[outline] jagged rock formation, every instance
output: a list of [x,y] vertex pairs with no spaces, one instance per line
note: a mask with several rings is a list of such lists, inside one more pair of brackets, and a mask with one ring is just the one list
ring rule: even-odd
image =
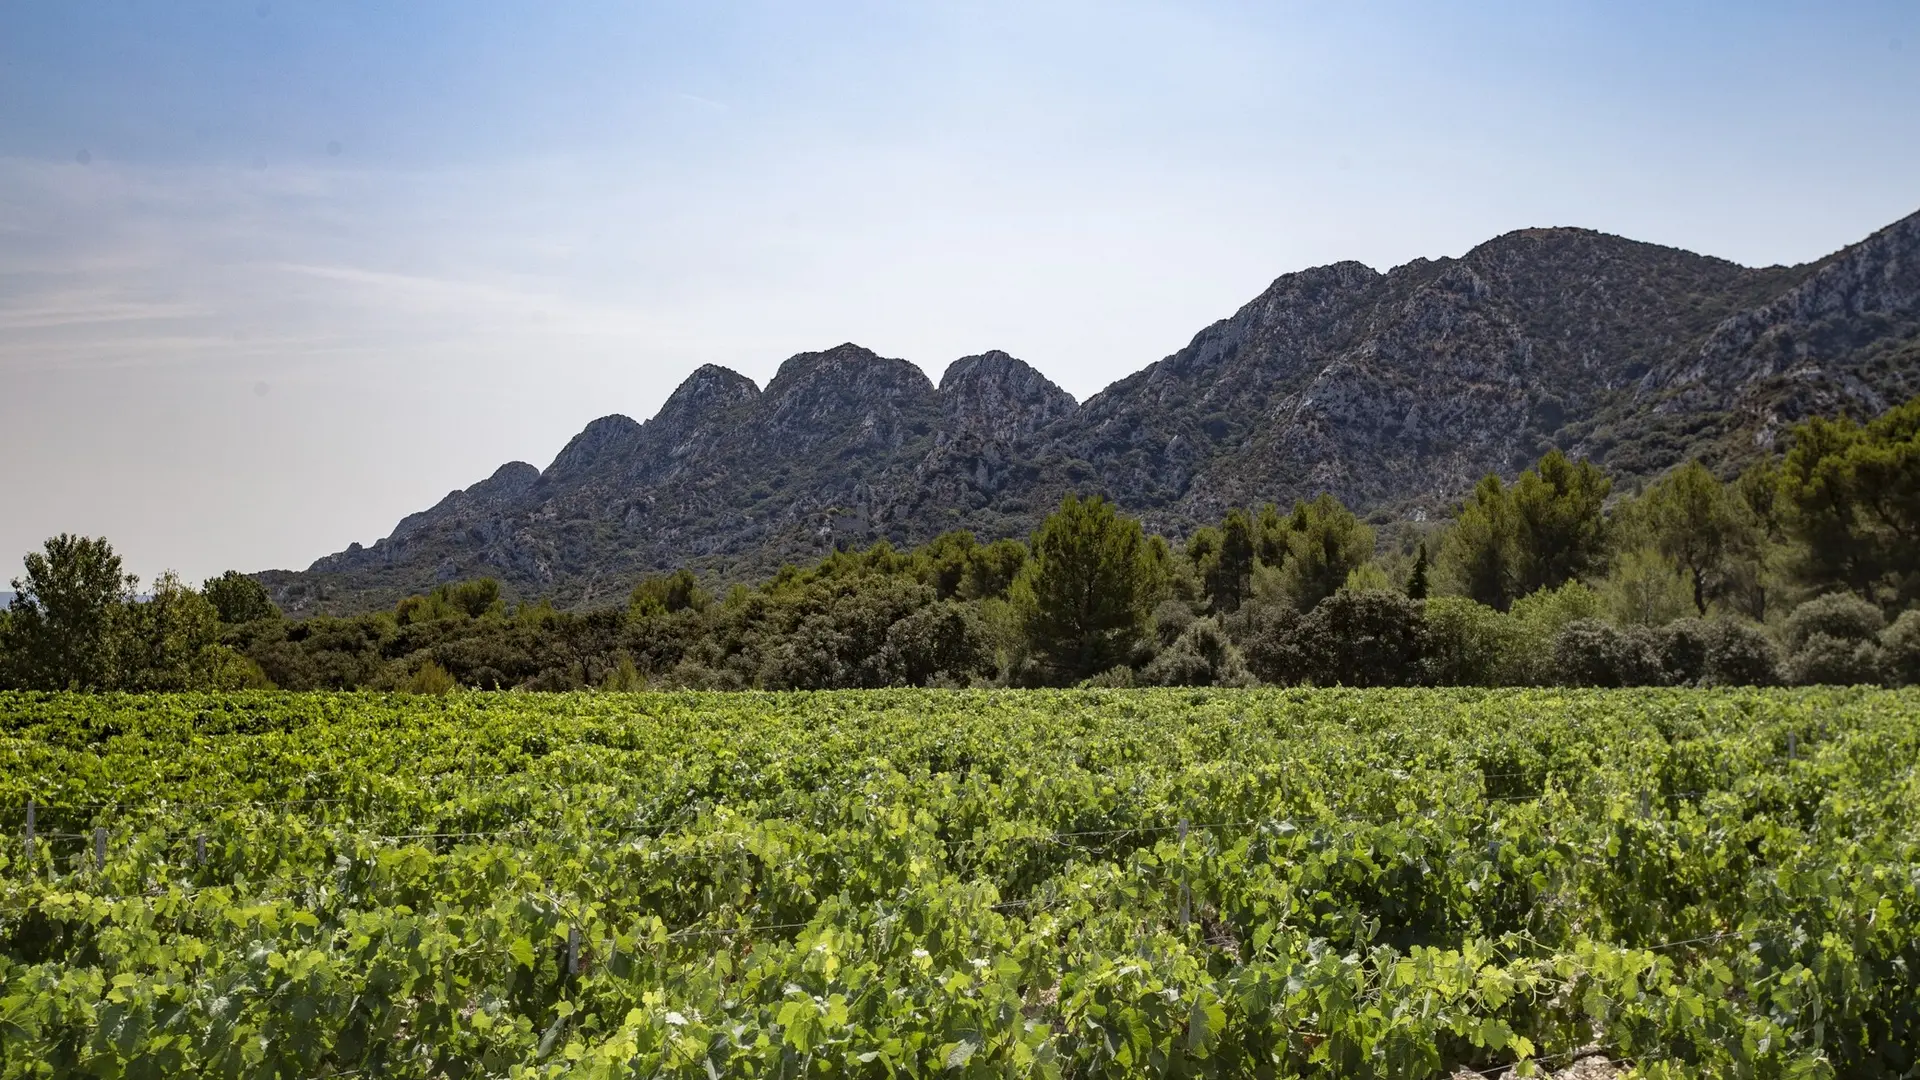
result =
[[1230,507],[1331,493],[1378,517],[1438,514],[1488,470],[1511,474],[1555,444],[1595,459],[1620,474],[1649,475],[1696,454],[1728,468],[1770,446],[1784,426],[1815,411],[1869,414],[1920,391],[1920,213],[1813,265],[1759,269],[1580,229],[1527,229],[1491,240],[1458,259],[1418,260],[1384,273],[1350,262],[1285,275],[1234,315],[1201,331],[1187,347],[1079,403],[1026,363],[997,351],[954,361],[936,387],[917,366],[851,345],[791,357],[764,389],[723,367],[699,368],[646,423],[615,415],[591,422],[543,471],[519,462],[401,522],[389,538],[318,560],[308,571],[260,575],[293,611],[365,609],[451,579],[492,573],[516,593],[581,604],[622,594],[640,575],[682,565],[738,579],[845,544],[920,542],[953,527],[991,536],[1024,534],[1065,491],[1104,492],[1163,531],[1182,532]]

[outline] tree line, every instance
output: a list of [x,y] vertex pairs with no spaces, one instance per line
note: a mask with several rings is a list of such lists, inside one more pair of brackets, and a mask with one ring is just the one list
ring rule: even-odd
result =
[[764,582],[712,594],[686,569],[641,581],[625,604],[568,612],[539,601],[509,604],[493,579],[454,582],[367,616],[284,619],[258,581],[232,571],[195,588],[165,573],[142,596],[106,540],[60,535],[26,558],[12,608],[0,613],[0,686],[37,689],[354,688],[440,692],[459,687],[538,690],[648,687],[810,689],[904,685],[1600,685],[1920,682],[1920,398],[1865,423],[1817,417],[1790,430],[1784,451],[1725,481],[1695,460],[1629,492],[1594,464],[1551,451],[1511,483],[1489,475],[1441,523],[1365,522],[1327,494],[1292,507],[1235,508],[1176,544],[1099,497],[1067,497],[1026,542],[950,533],[909,551],[882,544],[784,568]]

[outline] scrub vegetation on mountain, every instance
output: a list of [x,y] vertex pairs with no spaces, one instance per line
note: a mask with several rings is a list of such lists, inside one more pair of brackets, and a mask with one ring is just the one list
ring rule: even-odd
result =
[[261,583],[230,573],[196,591],[166,575],[141,599],[105,541],[61,536],[28,558],[15,605],[0,617],[0,685],[41,689],[348,688],[633,689],[640,687],[815,689],[900,686],[1221,685],[1629,685],[1908,684],[1920,669],[1920,398],[1865,423],[1815,418],[1788,433],[1785,454],[1761,459],[1730,482],[1691,462],[1624,493],[1604,469],[1553,450],[1511,482],[1488,475],[1446,520],[1379,532],[1327,494],[1282,509],[1237,508],[1176,544],[1100,498],[1068,497],[1026,543],[951,532],[912,550],[882,542],[783,567],[755,586],[710,587],[688,568],[645,578],[620,603],[564,611],[546,602],[513,601],[495,579],[449,582],[373,615],[282,618]]

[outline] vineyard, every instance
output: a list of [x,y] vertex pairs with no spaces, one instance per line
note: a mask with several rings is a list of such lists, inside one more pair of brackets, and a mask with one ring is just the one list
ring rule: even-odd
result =
[[1360,1076],[1539,1075],[1594,1054],[1647,1077],[1920,1077],[1920,691],[1167,691],[118,696],[0,694],[0,1076],[415,1077]]

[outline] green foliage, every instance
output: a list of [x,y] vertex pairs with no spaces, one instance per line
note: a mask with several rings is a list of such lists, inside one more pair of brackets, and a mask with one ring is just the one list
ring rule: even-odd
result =
[[621,655],[611,670],[600,681],[600,689],[612,692],[635,692],[647,689],[648,680],[629,655]]
[[1554,449],[1509,487],[1494,476],[1484,478],[1456,515],[1441,554],[1455,592],[1504,611],[1517,599],[1543,589],[1553,589],[1598,571],[1607,553],[1607,532],[1603,509],[1612,482],[1591,461],[1574,462]]
[[1658,547],[1635,547],[1617,555],[1599,590],[1607,616],[1622,626],[1661,626],[1695,612],[1697,589],[1689,580],[1689,571]]
[[696,578],[691,572],[683,568],[667,575],[648,577],[635,586],[630,596],[629,612],[636,617],[692,611],[704,611],[711,602],[710,596],[700,587]]
[[1886,677],[1886,657],[1875,640],[1853,641],[1815,633],[1800,645],[1789,658],[1788,669],[1792,681],[1800,685],[1830,685],[1834,686],[1879,685]]
[[1397,591],[1383,568],[1375,563],[1367,562],[1350,570],[1339,591],[1347,592]]
[[1710,624],[1703,680],[1705,684],[1716,686],[1774,686],[1782,681],[1782,663],[1776,643],[1762,628],[1752,623],[1735,619],[1719,619]]
[[1424,600],[1428,598],[1431,590],[1430,577],[1430,567],[1426,542],[1420,542],[1418,552],[1404,589],[1407,596],[1414,600]]
[[1920,686],[1920,610],[1906,611],[1880,634],[1880,643],[1884,658],[1886,676],[1893,684],[1904,686]]
[[1321,601],[1313,610],[1302,617],[1295,632],[1302,673],[1317,685],[1400,686],[1417,684],[1422,678],[1426,625],[1422,602],[1411,600],[1397,590],[1379,588],[1367,590],[1342,589]]
[[1612,481],[1591,461],[1574,462],[1555,449],[1519,477],[1511,493],[1520,554],[1517,595],[1525,596],[1541,589],[1554,589],[1592,574],[1603,564],[1607,549],[1606,522],[1602,512]]
[[0,659],[6,666],[5,678],[11,685],[35,689],[110,688],[119,685],[122,675],[122,656],[127,609],[138,578],[123,572],[121,560],[106,540],[61,534],[46,541],[43,551],[24,556],[25,577],[12,580],[15,595],[0,643]]
[[1169,647],[1160,652],[1141,672],[1138,684],[1150,686],[1220,686],[1227,687],[1251,685],[1252,679],[1242,655],[1215,618],[1193,619]]
[[1877,608],[1855,596],[1844,593],[1835,593],[1817,597],[1801,605],[1792,612],[1785,625],[1785,640],[1790,651],[1799,652],[1813,637],[1822,636],[1848,642],[1864,642],[1872,640],[1885,626],[1885,619]]
[[[1259,692],[1187,690],[587,696],[0,696],[12,767],[0,772],[0,806],[38,800],[41,833],[31,861],[10,841],[0,864],[0,1075],[325,1077],[918,1076],[1406,1077],[1547,1071],[1591,1050],[1660,1077],[1904,1077],[1917,1067],[1911,969],[1920,943],[1920,810],[1909,773],[1920,748],[1912,691]],[[104,864],[94,866],[93,828],[108,835]]]
[[889,686],[927,686],[941,684],[965,686],[992,676],[996,664],[991,633],[975,607],[949,600],[924,606],[895,621],[888,629],[881,655]]
[[1423,681],[1441,686],[1484,686],[1511,685],[1525,681],[1526,668],[1521,655],[1528,648],[1538,648],[1538,643],[1525,641],[1521,622],[1494,608],[1465,597],[1445,596],[1424,600],[1426,653],[1423,658]]
[[458,688],[458,683],[448,671],[433,660],[427,660],[414,671],[404,685],[404,691],[411,694],[439,696],[447,694]]
[[1552,639],[1553,674],[1565,685],[1596,687],[1616,687],[1658,685],[1665,682],[1659,639],[1644,626],[1618,627],[1598,619],[1576,619],[1561,626]]
[[395,621],[402,626],[452,619],[476,619],[504,614],[505,608],[499,581],[490,577],[444,584],[425,595],[408,597],[399,602],[394,613]]
[[1257,542],[1255,521],[1244,509],[1234,509],[1228,513],[1220,528],[1218,549],[1206,569],[1205,583],[1212,610],[1218,613],[1230,613],[1236,610],[1249,594],[1256,555]]
[[242,624],[262,619],[277,618],[282,614],[272,601],[266,587],[253,578],[235,571],[228,571],[219,576],[205,580],[200,592],[213,606],[220,622],[231,625]]
[[1652,547],[1686,574],[1696,614],[1706,616],[1710,603],[1727,595],[1740,579],[1740,564],[1757,558],[1760,542],[1759,532],[1738,493],[1723,485],[1696,459],[1657,480],[1638,501]]
[[914,554],[922,567],[917,571],[923,583],[931,585],[941,600],[975,600],[1004,597],[1027,560],[1026,546],[1007,538],[982,545],[970,532],[954,531],[939,536]]
[[1920,598],[1920,397],[1860,426],[1847,419],[1812,419],[1791,430],[1792,446],[1781,465],[1778,480],[1785,530],[1804,546],[1796,571],[1803,585],[1817,589],[1845,588],[1878,603],[1892,604]]
[[1282,589],[1298,611],[1306,613],[1345,585],[1351,573],[1374,558],[1374,532],[1329,494],[1322,494],[1311,502],[1297,503],[1290,521],[1286,556],[1279,572]]
[[1479,481],[1469,499],[1462,504],[1445,536],[1440,559],[1453,592],[1485,606],[1504,612],[1514,601],[1520,575],[1517,523],[1508,490],[1497,476],[1489,475]]
[[128,608],[122,640],[121,683],[131,690],[163,690],[216,689],[221,681],[216,675],[231,661],[219,643],[221,617],[212,602],[180,581],[173,572],[162,573],[152,584],[149,598]]
[[1032,540],[1030,561],[1013,586],[1011,596],[1031,654],[1052,681],[1074,682],[1126,662],[1147,629],[1148,616],[1158,599],[1164,570],[1157,563],[1138,521],[1121,515],[1105,499],[1068,497],[1046,520]]

